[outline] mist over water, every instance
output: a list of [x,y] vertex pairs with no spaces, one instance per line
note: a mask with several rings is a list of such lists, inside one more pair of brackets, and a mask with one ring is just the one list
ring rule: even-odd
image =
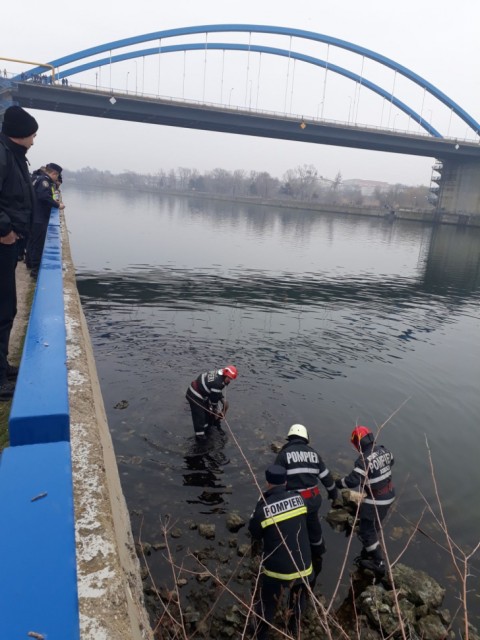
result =
[[[354,424],[366,424],[374,429],[388,420],[380,440],[395,454],[394,479],[399,497],[385,529],[393,558],[403,549],[410,533],[409,522],[416,523],[427,501],[436,502],[428,454],[429,449],[450,534],[467,550],[479,542],[480,510],[476,494],[480,479],[478,459],[480,356],[480,234],[478,230],[361,218],[129,192],[79,191],[65,187],[67,224],[82,302],[89,326],[106,409],[135,536],[151,542],[161,541],[159,520],[167,514],[182,527],[187,520],[215,523],[218,539],[229,537],[223,514],[235,509],[248,519],[258,495],[243,458],[229,433],[215,433],[204,448],[195,445],[189,410],[184,398],[187,386],[200,372],[232,362],[241,374],[228,388],[228,422],[262,485],[264,468],[274,459],[269,443],[284,439],[290,425],[299,421],[309,428],[311,442],[333,471],[349,472],[356,454],[348,442]],[[452,569],[446,554],[427,537],[445,542],[430,516],[420,523],[427,536],[417,535],[401,560],[429,572],[453,592]],[[347,540],[323,523],[328,549],[321,580],[327,596],[335,584]],[[180,540],[179,555],[201,544],[197,532],[187,530]],[[160,583],[165,576],[160,553],[148,559]],[[480,557],[474,559],[472,587],[479,583]],[[479,615],[478,599],[472,595],[472,611]],[[360,543],[352,543],[355,555]],[[445,605],[456,609],[452,599]]]

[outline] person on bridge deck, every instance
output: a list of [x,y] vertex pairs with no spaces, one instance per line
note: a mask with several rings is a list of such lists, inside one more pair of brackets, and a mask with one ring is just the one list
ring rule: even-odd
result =
[[259,543],[263,543],[261,570],[254,606],[256,615],[253,621],[253,636],[259,640],[264,640],[268,637],[269,623],[273,622],[277,610],[281,607],[284,594],[288,593],[287,611],[291,614],[287,622],[289,633],[296,638],[301,637],[299,625],[301,614],[305,606],[309,582],[313,574],[312,560],[306,520],[307,508],[299,492],[286,490],[287,472],[283,466],[271,465],[266,470],[267,489],[260,498],[249,521],[249,531],[252,537],[252,551],[253,555]]
[[15,272],[18,256],[17,242],[29,232],[32,220],[34,201],[34,195],[31,183],[26,153],[33,144],[39,124],[30,114],[18,106],[11,106],[5,111],[0,136],[0,401],[10,400],[13,396],[18,369],[8,362],[8,349],[10,335],[17,309],[17,301]]
[[35,203],[32,228],[27,245],[26,258],[26,266],[32,269],[30,275],[34,278],[38,277],[38,272],[40,265],[51,212],[52,208],[64,209],[65,205],[59,201],[57,186],[58,179],[62,171],[62,167],[55,163],[50,163],[33,173],[33,186],[35,194]]
[[356,560],[359,567],[373,571],[377,578],[383,577],[385,573],[385,565],[378,535],[381,528],[381,524],[395,498],[395,492],[392,479],[391,467],[394,462],[393,455],[384,446],[376,444],[374,436],[370,429],[364,426],[356,426],[351,435],[351,442],[360,453],[350,474],[336,481],[337,488],[354,488],[359,486],[365,495],[359,508],[359,527],[358,534],[363,546],[361,554]]
[[[233,365],[229,365],[221,369],[212,370],[201,374],[191,383],[186,392],[186,398],[190,406],[195,434],[197,438],[204,438],[206,429],[211,426],[215,425],[219,426],[219,421],[225,414],[228,408],[228,404],[223,395],[223,389],[233,380],[237,378],[238,374],[237,368]],[[222,403],[222,411],[218,412],[218,403]]]
[[303,498],[307,507],[307,525],[311,547],[315,581],[322,568],[322,557],[326,550],[322,529],[319,518],[319,512],[322,502],[322,498],[318,484],[319,479],[325,488],[334,508],[340,508],[343,504],[341,498],[332,476],[318,452],[309,445],[309,437],[308,432],[304,425],[295,424],[290,427],[287,437],[287,442],[278,453],[275,463],[285,468],[287,475],[287,489],[297,491]]

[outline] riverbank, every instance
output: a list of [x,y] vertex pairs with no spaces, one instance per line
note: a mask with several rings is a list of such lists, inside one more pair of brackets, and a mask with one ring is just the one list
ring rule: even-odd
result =
[[[138,559],[136,555],[129,515],[119,480],[117,465],[104,408],[89,335],[78,294],[65,224],[62,220],[63,285],[67,342],[67,356],[71,443],[74,491],[76,556],[81,638],[85,640],[112,639],[151,640],[152,634],[147,613],[143,605],[143,592]],[[23,263],[19,262],[16,272],[18,311],[11,335],[9,361],[19,365],[36,285]],[[0,404],[1,449],[8,445],[8,424],[11,402]]]
[[[358,206],[351,204],[333,204],[285,199],[267,199],[255,197],[224,195],[199,191],[186,191],[170,189],[160,189],[143,188],[136,185],[134,190],[149,193],[161,195],[228,202],[257,206],[303,211],[309,211],[324,214],[332,214],[344,216],[357,216],[378,218],[390,221],[399,220],[404,220],[422,223],[439,224],[468,227],[480,227],[480,216],[466,215],[460,212],[437,212],[432,206],[427,209],[384,207],[386,206]],[[105,189],[94,184],[90,185],[77,185],[80,189],[85,186],[95,189]],[[130,187],[123,189],[114,186],[113,191],[120,190],[131,191]]]

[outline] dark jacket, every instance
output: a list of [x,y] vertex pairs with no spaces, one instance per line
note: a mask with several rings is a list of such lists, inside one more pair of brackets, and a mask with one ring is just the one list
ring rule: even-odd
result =
[[48,225],[48,224],[52,207],[58,208],[59,204],[55,197],[56,185],[54,180],[44,171],[38,170],[33,174],[34,178],[33,186],[35,194],[35,203],[33,221],[34,223]]
[[339,487],[354,488],[360,485],[366,495],[362,502],[359,515],[366,518],[375,517],[376,508],[388,508],[393,502],[395,498],[395,491],[392,479],[391,467],[394,462],[393,455],[384,446],[375,444],[373,435],[369,434],[360,440],[361,454],[355,462],[353,471],[335,484]]
[[223,400],[223,390],[225,386],[225,381],[224,377],[219,370],[214,370],[200,374],[189,386],[188,392],[203,401],[208,401],[215,405],[221,400]]
[[317,486],[319,480],[321,481],[328,493],[328,497],[332,500],[337,497],[337,488],[329,470],[318,453],[311,447],[307,443],[304,438],[298,437],[291,437],[278,454],[274,463],[283,467],[287,470],[287,489],[299,491]]
[[263,494],[263,498],[259,500],[249,522],[249,530],[253,540],[263,540],[263,571],[266,575],[282,580],[292,580],[309,576],[312,572],[310,544],[306,524],[306,517],[307,509],[302,498],[298,493],[285,490],[284,486],[274,486]]
[[8,235],[12,230],[22,236],[27,235],[31,227],[34,197],[29,174],[26,153],[27,149],[15,143],[2,133],[0,133],[0,237]]

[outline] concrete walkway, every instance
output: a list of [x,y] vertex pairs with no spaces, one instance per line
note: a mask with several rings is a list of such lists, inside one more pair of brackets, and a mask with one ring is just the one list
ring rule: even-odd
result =
[[[64,218],[62,216],[62,241],[65,315],[67,334],[67,355],[74,493],[78,584],[81,636],[82,640],[152,640],[153,636],[144,604],[139,562],[135,550],[129,515],[121,488],[115,456],[106,417],[88,330],[79,299]],[[11,336],[10,349],[11,362],[18,363],[28,320],[31,297],[35,286],[23,262],[16,267],[18,310]]]

